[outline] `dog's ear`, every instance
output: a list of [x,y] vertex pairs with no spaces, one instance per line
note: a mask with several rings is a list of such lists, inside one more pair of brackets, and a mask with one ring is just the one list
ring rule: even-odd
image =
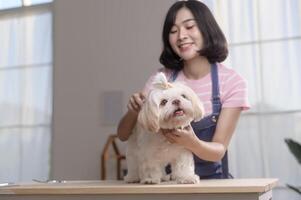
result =
[[189,87],[185,86],[185,91],[189,93],[189,95],[188,95],[192,103],[194,114],[193,112],[194,116],[194,121],[196,122],[202,119],[205,114],[204,107],[201,101],[194,91]]
[[160,128],[159,125],[159,106],[157,102],[155,100],[154,94],[150,93],[142,107],[139,113],[138,118],[138,123],[140,123],[142,127],[150,131],[151,132],[158,132]]

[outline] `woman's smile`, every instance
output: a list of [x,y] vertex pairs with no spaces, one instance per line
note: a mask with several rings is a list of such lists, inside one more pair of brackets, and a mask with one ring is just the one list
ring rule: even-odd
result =
[[181,52],[183,52],[187,51],[192,47],[193,43],[185,43],[181,44],[178,46]]

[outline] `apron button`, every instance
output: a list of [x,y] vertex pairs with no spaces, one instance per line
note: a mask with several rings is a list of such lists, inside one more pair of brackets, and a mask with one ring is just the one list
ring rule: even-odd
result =
[[216,116],[214,116],[211,118],[213,122],[217,122]]

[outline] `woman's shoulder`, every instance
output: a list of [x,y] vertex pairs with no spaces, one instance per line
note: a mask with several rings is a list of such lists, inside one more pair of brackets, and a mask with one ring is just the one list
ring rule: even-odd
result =
[[157,72],[157,73],[161,72],[165,74],[167,76],[165,77],[170,77],[173,73],[174,71],[170,69],[163,67],[161,68],[159,68]]
[[221,63],[219,63],[217,64],[219,73],[224,74],[235,74],[237,73],[234,69],[227,66]]
[[220,63],[218,65],[219,77],[222,82],[237,81],[241,81],[245,82],[246,81],[244,77],[239,74],[235,69],[228,67]]
[[151,78],[155,78],[153,77],[155,76],[159,73],[161,72],[164,73],[165,77],[166,75],[167,80],[171,81],[171,80],[174,75],[174,73],[177,71],[174,71],[174,70],[162,67],[163,68],[159,68],[156,72],[152,74]]
[[152,79],[153,81],[153,79],[157,74],[162,72],[163,73],[164,73],[167,78],[170,77],[173,72],[172,70],[162,67],[160,68],[159,68],[150,75],[148,81],[149,83]]
[[219,64],[219,71],[221,95],[221,100],[224,108],[227,107],[240,107],[244,109],[242,110],[246,110],[250,108],[250,105],[248,101],[248,95],[247,80],[242,76],[234,69],[225,66],[221,64]]

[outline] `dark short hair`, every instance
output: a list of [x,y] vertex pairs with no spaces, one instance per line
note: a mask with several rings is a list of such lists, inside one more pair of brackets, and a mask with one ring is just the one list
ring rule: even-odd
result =
[[171,6],[167,13],[165,20],[162,34],[163,44],[163,50],[159,59],[160,63],[164,65],[167,68],[175,70],[181,70],[183,67],[183,62],[181,59],[172,49],[169,42],[169,37],[170,31],[175,22],[177,13],[181,8],[185,7],[190,10],[193,15],[195,19],[204,41],[203,47],[199,52],[200,55],[206,57],[210,63],[221,62],[225,60],[228,54],[228,47],[226,39],[224,35],[216,21],[213,15],[205,4],[199,1],[195,0],[189,0],[187,1],[178,1]]

